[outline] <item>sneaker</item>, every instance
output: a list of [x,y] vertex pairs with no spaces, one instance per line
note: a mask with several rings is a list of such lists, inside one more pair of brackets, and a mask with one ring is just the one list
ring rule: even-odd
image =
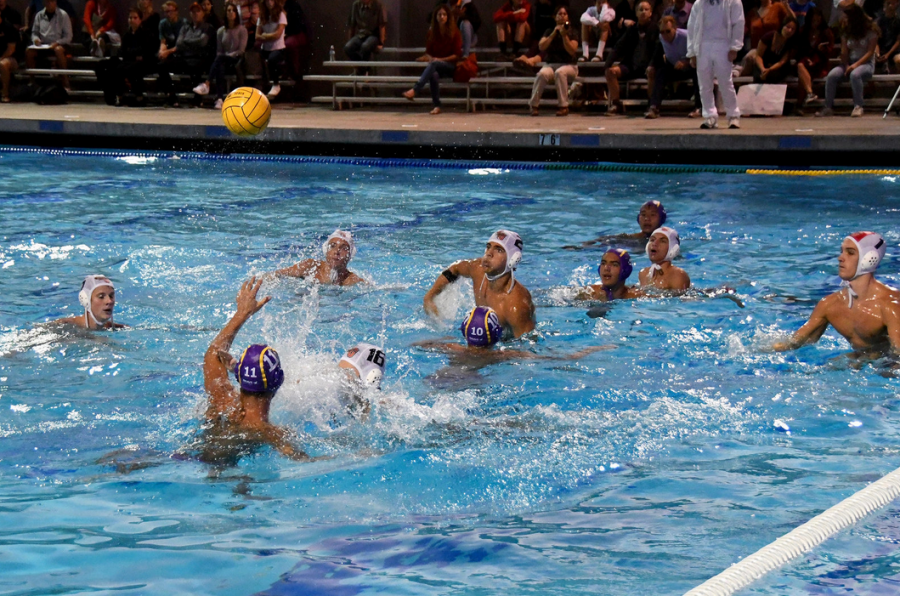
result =
[[854,107],[851,113],[851,117],[860,117],[863,115],[864,111],[862,106],[854,106]]
[[806,95],[806,96],[804,100],[804,104],[807,104],[811,102],[815,101],[819,99],[817,95],[811,92]]
[[650,107],[648,111],[644,114],[644,118],[647,119],[655,119],[659,118],[659,112],[658,108],[654,107]]
[[701,124],[700,128],[705,130],[718,128],[717,119],[713,118],[708,118]]
[[828,117],[833,116],[833,111],[831,108],[825,107],[824,108],[817,112],[815,114],[816,117]]
[[220,98],[216,100],[214,108],[218,110],[221,110],[223,106],[223,100]]
[[271,87],[271,88],[267,94],[268,97],[272,98],[277,97],[280,93],[281,90],[280,85],[276,84]]
[[728,122],[728,128],[731,129],[740,129],[740,119],[737,117],[733,117],[735,118],[730,118]]
[[204,82],[193,88],[193,92],[198,95],[203,96],[209,94],[209,88],[208,83]]

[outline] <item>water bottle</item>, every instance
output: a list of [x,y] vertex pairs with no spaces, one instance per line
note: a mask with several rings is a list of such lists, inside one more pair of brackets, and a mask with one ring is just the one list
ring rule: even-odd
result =
[[335,62],[335,49],[333,45],[330,46],[329,55],[329,61],[333,62],[334,60]]

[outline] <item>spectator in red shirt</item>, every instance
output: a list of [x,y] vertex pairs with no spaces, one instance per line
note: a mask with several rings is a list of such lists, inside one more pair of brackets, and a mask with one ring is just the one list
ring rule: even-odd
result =
[[507,44],[509,39],[512,38],[512,52],[517,55],[523,52],[523,47],[527,47],[527,43],[530,36],[529,18],[531,10],[531,6],[527,0],[508,0],[494,13],[493,18],[496,28],[498,42],[500,51],[504,54],[508,53]]
[[115,9],[108,0],[87,0],[83,17],[84,31],[90,38],[90,53],[97,57],[104,57],[107,44],[121,45],[121,36],[115,31],[116,17]]
[[462,53],[462,38],[452,11],[445,3],[434,11],[426,43],[426,54],[416,60],[429,63],[422,75],[413,88],[403,93],[403,96],[412,101],[416,93],[422,90],[428,81],[430,87],[433,104],[432,115],[441,114],[441,106],[439,94],[439,80],[441,76],[452,77],[455,71],[456,64]]

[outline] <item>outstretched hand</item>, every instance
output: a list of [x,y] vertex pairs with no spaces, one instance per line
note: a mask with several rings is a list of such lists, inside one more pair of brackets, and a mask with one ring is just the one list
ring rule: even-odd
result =
[[271,300],[271,296],[267,296],[260,300],[256,299],[264,280],[254,276],[242,284],[237,296],[237,309],[239,314],[249,317],[256,313],[267,303]]

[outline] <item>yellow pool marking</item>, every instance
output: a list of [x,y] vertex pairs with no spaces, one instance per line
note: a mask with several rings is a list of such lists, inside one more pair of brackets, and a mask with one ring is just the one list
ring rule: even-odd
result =
[[900,176],[900,169],[858,169],[836,170],[789,170],[767,169],[747,169],[746,174],[763,175],[802,176],[823,176],[846,175],[881,175]]

